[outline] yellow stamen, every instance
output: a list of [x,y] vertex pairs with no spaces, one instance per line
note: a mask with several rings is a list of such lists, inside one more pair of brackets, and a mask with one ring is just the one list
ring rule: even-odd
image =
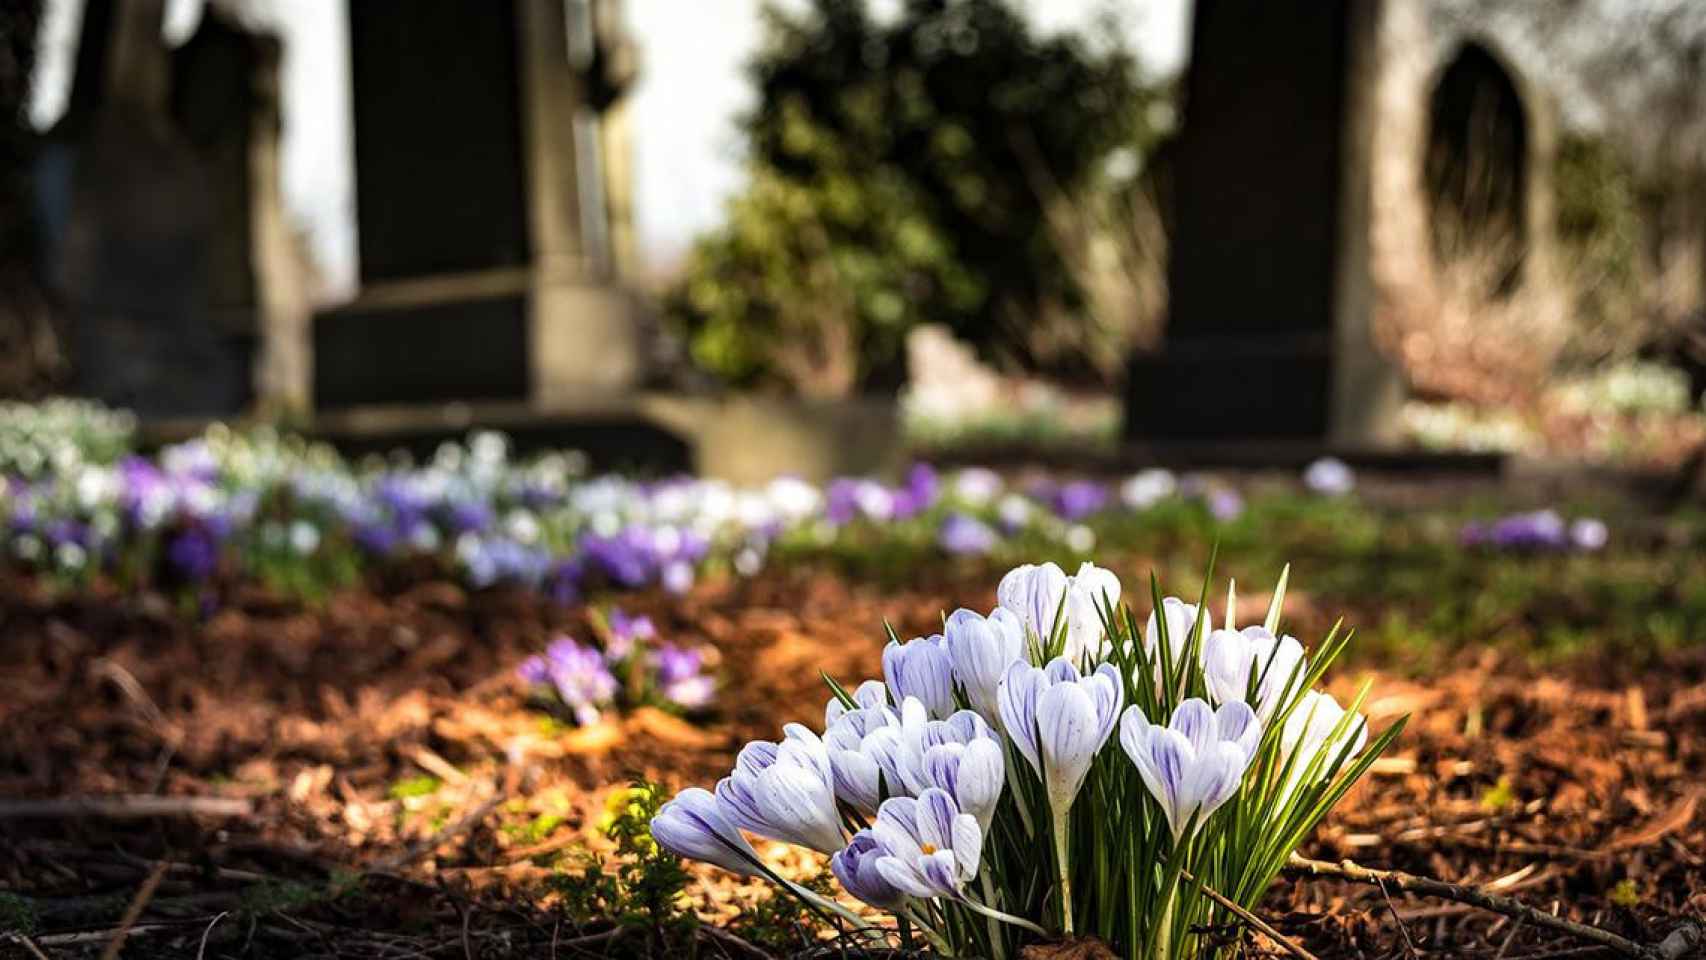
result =
[[938,850],[935,846],[929,843],[924,843],[922,846],[922,852],[926,855],[934,854]]

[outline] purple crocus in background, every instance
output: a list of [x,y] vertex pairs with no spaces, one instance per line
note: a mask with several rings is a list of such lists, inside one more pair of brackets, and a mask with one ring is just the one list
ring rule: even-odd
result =
[[594,648],[582,645],[567,637],[562,637],[550,643],[544,655],[531,657],[518,667],[517,674],[520,679],[532,685],[549,684],[580,725],[589,725],[598,722],[602,710],[613,702],[618,686],[601,653]]
[[715,679],[705,672],[705,657],[702,650],[670,644],[659,645],[654,655],[658,688],[663,697],[671,703],[689,710],[701,709],[710,705],[715,696]]
[[1109,490],[1102,484],[1085,480],[1076,480],[1056,487],[1049,499],[1052,508],[1059,517],[1070,522],[1078,522],[1103,509],[1109,500]]
[[945,552],[955,555],[983,555],[993,550],[999,539],[997,532],[978,519],[962,513],[954,512],[945,516],[938,530],[937,543]]
[[204,525],[194,524],[181,531],[170,540],[167,546],[167,560],[172,570],[185,581],[196,584],[204,583],[217,571],[221,546],[213,530]]
[[632,655],[638,644],[654,640],[658,634],[653,621],[646,615],[631,616],[619,608],[613,608],[608,616],[609,637],[606,647],[606,656],[612,661],[623,661]]

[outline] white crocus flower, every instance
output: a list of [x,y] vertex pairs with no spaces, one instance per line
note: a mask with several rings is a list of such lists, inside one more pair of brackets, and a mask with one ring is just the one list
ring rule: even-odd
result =
[[1107,654],[1102,612],[1104,604],[1115,605],[1120,600],[1121,584],[1111,572],[1085,561],[1074,575],[1068,577],[1057,564],[1024,565],[1007,572],[997,587],[998,605],[1013,613],[1044,649],[1051,642],[1060,626],[1056,614],[1066,617],[1064,655],[1076,665],[1088,658],[1100,659]]
[[1120,744],[1137,768],[1146,787],[1162,809],[1177,843],[1188,828],[1199,829],[1211,814],[1234,796],[1261,740],[1261,724],[1251,707],[1241,701],[1227,702],[1217,712],[1201,699],[1191,698],[1178,705],[1168,726],[1152,725],[1138,705],[1127,708],[1121,722]]
[[[1294,693],[1308,669],[1301,644],[1291,636],[1276,637],[1263,626],[1254,625],[1238,630],[1216,630],[1209,635],[1203,649],[1203,666],[1206,685],[1213,700],[1220,704],[1236,701],[1249,702],[1264,723],[1270,722],[1289,690]],[[1255,699],[1250,702],[1248,693],[1255,684]]]
[[999,722],[998,687],[1009,666],[1026,658],[1025,628],[1013,611],[998,607],[987,618],[963,607],[947,618],[944,630],[953,676],[971,706],[991,722]]
[[779,744],[760,740],[748,744],[738,756],[735,770],[718,784],[715,795],[723,812],[738,826],[767,837],[829,853],[842,849],[844,841],[835,800],[834,777],[827,747],[814,733],[797,723],[785,726],[785,739]]

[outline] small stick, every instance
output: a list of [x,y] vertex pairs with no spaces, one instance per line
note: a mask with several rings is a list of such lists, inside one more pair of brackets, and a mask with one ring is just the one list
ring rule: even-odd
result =
[[196,960],[203,960],[207,944],[210,936],[215,926],[223,919],[229,915],[229,911],[225,911],[218,914],[210,921],[203,934],[198,949],[196,956]]
[[1302,857],[1294,853],[1287,862],[1287,871],[1311,876],[1330,877],[1384,888],[1387,883],[1401,891],[1464,903],[1514,918],[1524,919],[1534,925],[1567,934],[1640,960],[1670,960],[1658,950],[1596,927],[1571,921],[1542,911],[1513,898],[1487,893],[1475,887],[1428,878],[1400,871],[1368,868],[1346,859],[1337,864]]
[[50,960],[29,937],[23,933],[14,931],[8,933],[3,937],[6,941],[22,945],[37,960]]
[[101,956],[101,960],[116,960],[130,931],[146,908],[167,871],[167,863],[160,863],[150,873],[144,881],[123,915],[116,933],[108,943]]
[[252,803],[247,799],[210,796],[115,795],[111,796],[81,796],[0,802],[0,821],[15,819],[94,817],[113,819],[131,819],[170,816],[248,817],[253,811]]
[[1319,960],[1314,955],[1282,934],[1261,918],[1211,888],[1186,870],[1181,870],[1181,876],[1195,884],[1202,893],[1217,904],[1232,913],[1244,922],[1275,941],[1288,953],[1299,960]]
[[1392,916],[1397,925],[1406,949],[1406,955],[1412,960],[1416,960],[1417,952],[1404,920],[1399,914],[1387,888],[1383,881],[1377,881],[1377,885]]

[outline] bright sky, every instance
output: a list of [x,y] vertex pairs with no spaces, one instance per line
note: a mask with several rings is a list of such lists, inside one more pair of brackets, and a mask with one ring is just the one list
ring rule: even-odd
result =
[[[642,51],[642,77],[632,96],[638,227],[647,262],[662,267],[677,259],[695,235],[718,223],[725,199],[742,185],[741,157],[732,121],[751,101],[741,66],[760,42],[759,0],[627,0],[627,18]],[[356,256],[345,0],[235,0],[231,4],[248,20],[276,31],[284,41],[283,175],[287,206],[307,241],[331,300],[346,296],[355,288]],[[1118,15],[1122,31],[1154,74],[1176,72],[1185,57],[1190,0],[1020,0],[1044,30],[1085,29],[1105,10]],[[67,99],[83,0],[48,0],[31,120],[45,130],[63,111]],[[166,35],[177,43],[194,31],[204,0],[168,0]],[[879,13],[898,0],[872,0]]]

